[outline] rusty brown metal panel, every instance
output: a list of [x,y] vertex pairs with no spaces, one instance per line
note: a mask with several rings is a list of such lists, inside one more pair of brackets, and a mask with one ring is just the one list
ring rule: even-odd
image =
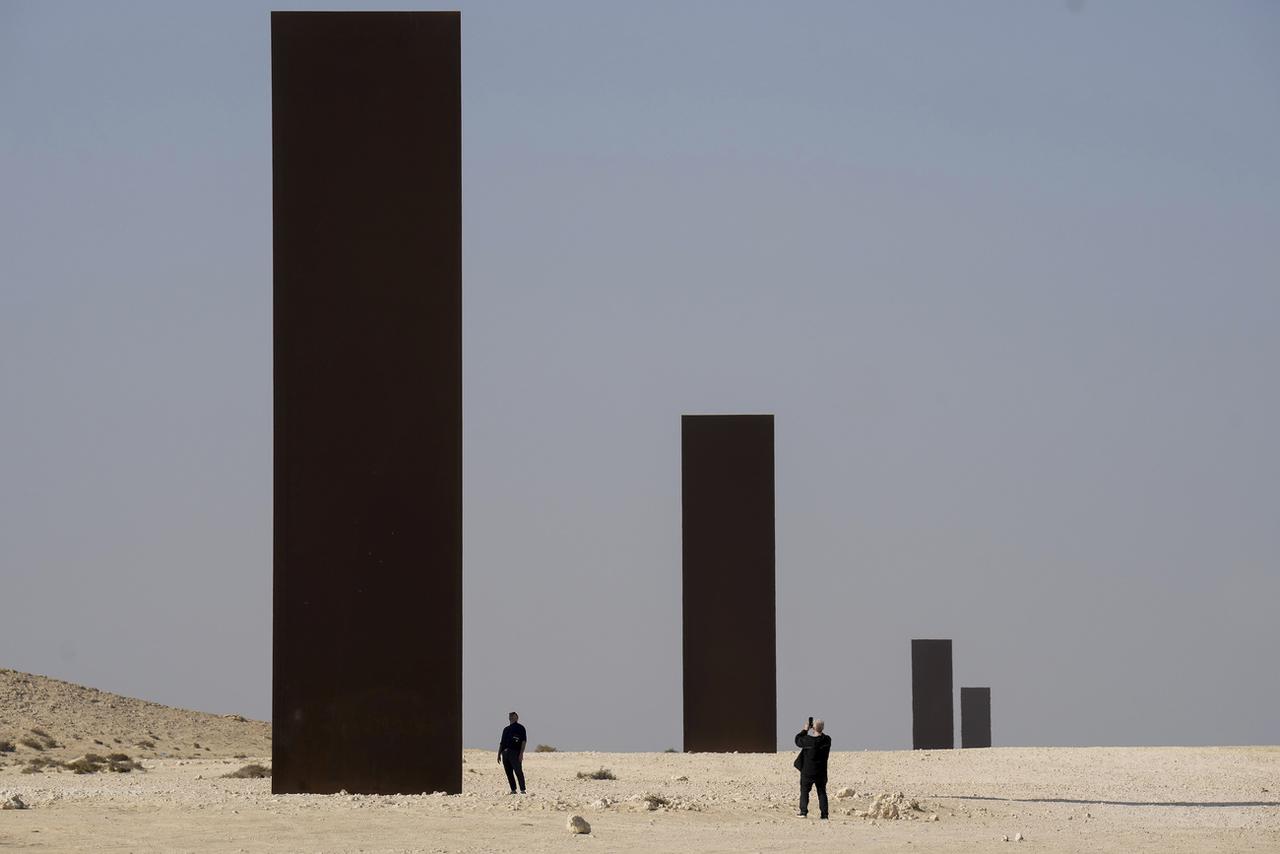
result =
[[777,751],[774,484],[773,415],[686,415],[682,417],[683,712],[684,750],[698,752],[773,752]]
[[275,13],[271,14],[274,224],[274,337],[275,497],[273,687],[273,792],[459,792],[461,788],[461,212],[460,24],[458,13]]
[[912,671],[913,749],[952,749],[954,745],[952,643],[951,639],[912,639],[911,643]]

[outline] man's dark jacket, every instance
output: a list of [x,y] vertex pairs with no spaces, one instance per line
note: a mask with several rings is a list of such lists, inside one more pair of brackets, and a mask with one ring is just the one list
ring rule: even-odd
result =
[[802,778],[817,781],[825,781],[827,777],[827,770],[828,758],[832,743],[830,737],[824,734],[814,735],[809,735],[807,730],[802,730],[795,738],[795,745],[802,750],[797,760],[797,766],[801,773]]

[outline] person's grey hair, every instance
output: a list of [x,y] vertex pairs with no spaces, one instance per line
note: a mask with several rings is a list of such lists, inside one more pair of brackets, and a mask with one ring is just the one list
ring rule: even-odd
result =
[[824,721],[821,719],[815,719],[813,725],[816,732],[822,733],[824,729]]

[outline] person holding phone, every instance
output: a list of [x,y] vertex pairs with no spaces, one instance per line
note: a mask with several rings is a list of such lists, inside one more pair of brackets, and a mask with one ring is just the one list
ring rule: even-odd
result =
[[825,724],[823,720],[810,717],[805,728],[795,736],[795,744],[801,751],[796,760],[795,766],[800,772],[800,784],[799,817],[807,817],[810,793],[811,788],[816,787],[820,812],[820,819],[828,819],[828,801],[826,789],[828,759],[831,747],[831,738],[824,733]]

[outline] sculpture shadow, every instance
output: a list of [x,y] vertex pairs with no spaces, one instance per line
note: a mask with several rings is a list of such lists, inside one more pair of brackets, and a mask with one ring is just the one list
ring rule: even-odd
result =
[[990,796],[957,796],[939,795],[933,797],[941,799],[991,801],[1022,803],[1044,803],[1094,805],[1186,807],[1222,808],[1227,807],[1280,807],[1280,801],[1195,802],[1187,801],[1128,801],[1062,798],[1006,798]]

